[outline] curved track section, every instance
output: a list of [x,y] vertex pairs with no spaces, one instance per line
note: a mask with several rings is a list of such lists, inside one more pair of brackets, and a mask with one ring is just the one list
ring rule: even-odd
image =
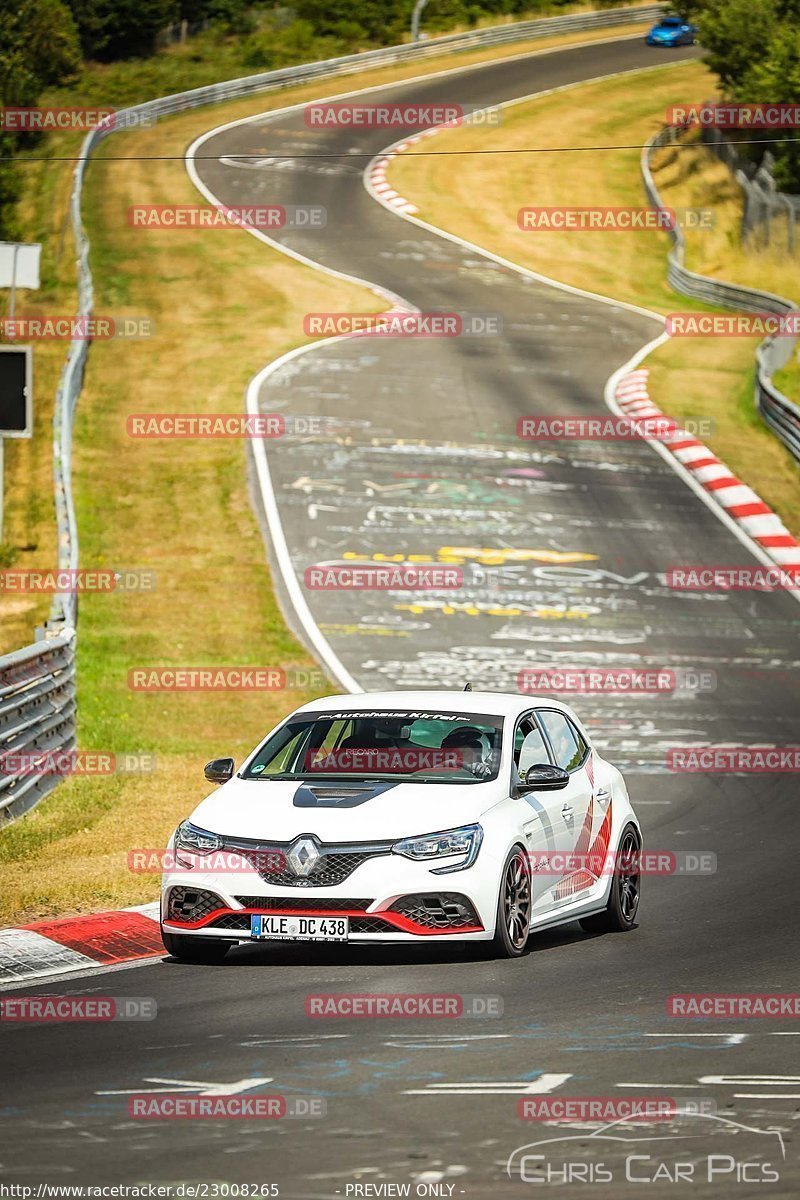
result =
[[[790,1133],[799,1081],[788,1063],[797,1028],[790,1021],[679,1021],[666,1015],[665,1000],[673,992],[789,991],[798,822],[792,776],[680,776],[664,771],[666,748],[686,742],[787,743],[796,740],[795,603],[790,596],[743,594],[698,599],[668,591],[658,576],[679,562],[755,563],[748,550],[652,448],[636,443],[522,444],[514,430],[522,414],[602,415],[606,379],[659,330],[648,316],[535,280],[386,211],[362,187],[362,167],[389,140],[383,132],[313,132],[299,110],[216,130],[204,139],[195,166],[205,190],[225,203],[323,204],[329,212],[326,233],[280,234],[285,249],[337,272],[362,278],[420,310],[499,314],[504,336],[412,341],[340,339],[288,357],[254,383],[253,399],[266,411],[330,416],[338,437],[283,439],[269,451],[271,521],[285,536],[281,565],[306,606],[302,625],[320,653],[363,687],[473,684],[511,689],[525,665],[607,664],[705,668],[716,673],[716,690],[650,697],[586,699],[580,708],[611,757],[624,764],[650,849],[712,850],[720,868],[711,876],[647,879],[639,928],[624,937],[589,937],[575,928],[535,938],[530,956],[503,964],[450,947],[376,951],[243,947],[221,969],[157,963],[98,979],[59,983],[59,990],[155,996],[157,1022],[113,1027],[10,1028],[4,1044],[14,1138],[5,1163],[21,1181],[213,1180],[279,1184],[283,1200],[398,1194],[397,1186],[436,1185],[440,1196],[529,1195],[532,1188],[505,1173],[514,1149],[560,1131],[519,1121],[518,1100],[539,1093],[621,1097],[648,1094],[711,1099],[736,1126],[684,1118],[659,1135],[694,1134],[694,1141],[644,1146],[651,1167],[721,1153],[757,1163],[772,1156],[758,1130],[781,1129],[786,1151],[777,1184],[665,1180],[647,1187],[649,1196],[784,1196],[796,1191],[798,1168]],[[654,62],[638,40],[598,44],[475,68],[381,90],[375,98],[488,104]],[[194,1093],[227,1087],[326,1098],[326,1120],[137,1123],[126,1118],[128,1093],[180,1087]],[[306,566],[350,554],[462,558],[465,582],[461,593],[415,595],[300,591]],[[329,991],[500,994],[502,1021],[309,1021],[305,996]],[[599,1200],[643,1193],[617,1169],[610,1182],[597,1175],[590,1193]],[[578,1162],[598,1166],[609,1146],[581,1138]],[[313,148],[330,159],[301,158]]]
[[[732,564],[752,561],[746,549],[650,446],[637,443],[525,443],[516,438],[516,421],[521,415],[607,416],[602,393],[608,377],[659,329],[648,314],[542,281],[375,204],[363,189],[362,170],[388,140],[385,130],[309,130],[302,107],[272,117],[244,121],[204,136],[192,149],[192,169],[207,194],[224,203],[322,204],[329,215],[325,231],[276,233],[275,244],[330,271],[367,281],[380,295],[421,311],[492,316],[502,327],[502,336],[414,339],[336,338],[267,367],[251,389],[251,403],[262,410],[324,417],[339,436],[285,438],[268,454],[271,484],[289,555],[280,563],[309,630],[340,680],[366,688],[472,685],[512,690],[525,667],[602,664],[712,671],[720,684],[716,690],[637,699],[585,698],[582,708],[609,754],[626,767],[657,772],[675,742],[790,740],[782,708],[768,716],[751,702],[760,677],[762,703],[774,710],[768,662],[790,659],[796,607],[790,597],[680,593],[663,586],[663,572],[685,561]],[[588,46],[496,64],[369,93],[382,101],[489,105],[591,78],[653,65],[652,53],[637,39]],[[421,559],[459,564],[465,584],[455,591],[408,594],[371,591],[311,591],[303,586],[305,568],[320,562]]]

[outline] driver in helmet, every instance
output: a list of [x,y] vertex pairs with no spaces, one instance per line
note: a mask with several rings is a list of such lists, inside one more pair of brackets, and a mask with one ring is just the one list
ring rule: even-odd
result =
[[441,749],[445,751],[455,751],[458,756],[457,766],[467,770],[479,777],[486,776],[491,773],[491,765],[485,759],[486,747],[484,738],[475,727],[465,726],[454,730],[445,736],[441,744]]

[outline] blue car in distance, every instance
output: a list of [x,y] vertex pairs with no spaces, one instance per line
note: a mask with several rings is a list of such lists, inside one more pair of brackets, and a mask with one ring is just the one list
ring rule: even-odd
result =
[[671,47],[695,43],[697,39],[697,27],[676,16],[663,18],[653,26],[646,36],[646,43],[652,46]]

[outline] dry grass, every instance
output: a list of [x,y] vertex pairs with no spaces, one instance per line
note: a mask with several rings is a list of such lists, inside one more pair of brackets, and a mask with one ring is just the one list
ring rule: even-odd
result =
[[[500,128],[463,127],[437,136],[430,148],[475,152],[459,158],[456,172],[452,158],[405,153],[391,167],[391,182],[401,194],[418,205],[420,217],[522,265],[559,280],[664,313],[707,309],[673,293],[666,280],[667,237],[659,232],[536,232],[519,230],[516,217],[520,206],[642,205],[644,201],[637,149],[530,154],[480,155],[480,150],[640,145],[660,126],[667,106],[713,93],[713,78],[700,63],[675,64],[572,89],[508,108]],[[673,339],[649,357],[652,396],[662,409],[679,419],[711,418],[716,432],[708,440],[713,449],[781,515],[794,534],[800,534],[800,488],[795,461],[761,421],[753,404],[754,339]],[[656,178],[668,206],[714,206],[715,228],[688,234],[687,262],[691,269],[796,296],[800,290],[796,264],[777,251],[758,256],[737,247],[740,199],[724,168],[704,150],[665,151],[660,157]]]

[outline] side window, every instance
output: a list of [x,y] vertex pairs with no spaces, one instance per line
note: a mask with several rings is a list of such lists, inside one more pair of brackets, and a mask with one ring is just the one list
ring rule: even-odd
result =
[[[550,762],[548,750],[543,738],[536,724],[532,721],[527,720],[522,722],[517,731],[515,749],[515,759],[520,775],[532,765]],[[520,748],[517,754],[517,744]]]
[[553,749],[557,765],[566,771],[572,771],[580,765],[588,747],[569,721],[562,713],[551,710],[546,710],[537,713],[545,728]]
[[582,762],[589,752],[589,746],[579,731],[574,724],[570,721],[570,727],[578,745],[581,755],[580,761]]

